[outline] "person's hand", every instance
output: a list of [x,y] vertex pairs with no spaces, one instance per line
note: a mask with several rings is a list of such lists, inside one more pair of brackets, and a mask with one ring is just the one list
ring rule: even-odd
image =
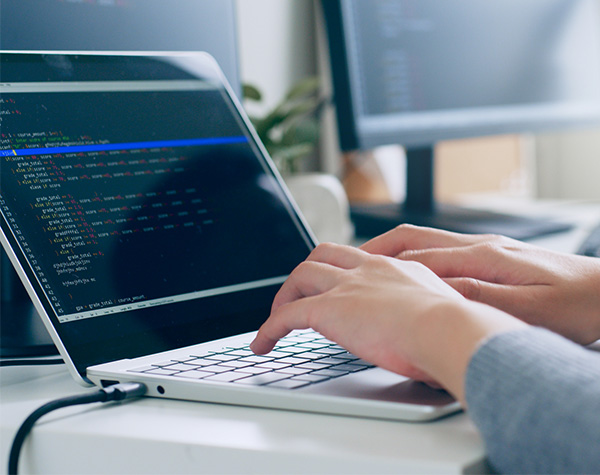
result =
[[402,260],[415,261],[425,265],[466,298],[493,306],[532,324],[545,327],[582,344],[590,343],[600,338],[600,259],[558,253],[546,250],[501,236],[479,235],[466,235],[407,225],[402,225],[364,244],[361,248],[370,253],[396,257]]
[[322,244],[315,249],[306,261],[297,267],[283,285],[274,301],[270,318],[262,325],[250,348],[259,354],[269,353],[279,339],[294,329],[312,328],[362,358],[385,369],[430,383],[437,382],[461,399],[465,369],[472,353],[481,340],[497,331],[524,326],[521,322],[492,308],[468,301],[421,264],[380,256],[375,256],[355,248],[331,244]]

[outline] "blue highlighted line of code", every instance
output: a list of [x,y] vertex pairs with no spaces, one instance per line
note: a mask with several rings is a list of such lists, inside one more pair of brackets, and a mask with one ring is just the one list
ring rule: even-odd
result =
[[89,145],[82,145],[64,146],[41,148],[18,149],[0,150],[0,156],[26,156],[48,154],[89,152],[140,149],[171,147],[202,146],[242,143],[249,142],[246,136],[232,136],[226,137],[196,138],[173,140],[151,141],[123,143],[113,143]]

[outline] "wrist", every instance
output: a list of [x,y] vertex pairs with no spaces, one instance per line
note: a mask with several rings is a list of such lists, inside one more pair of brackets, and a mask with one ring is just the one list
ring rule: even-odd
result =
[[464,385],[467,368],[472,356],[484,341],[499,333],[525,327],[523,322],[501,311],[483,304],[465,300],[446,301],[435,304],[419,320],[414,331],[413,349],[417,365],[449,391],[464,405]]

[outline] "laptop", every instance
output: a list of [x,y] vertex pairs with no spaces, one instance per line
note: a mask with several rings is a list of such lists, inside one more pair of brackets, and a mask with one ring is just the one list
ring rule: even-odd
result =
[[304,260],[317,243],[215,60],[206,53],[141,53],[5,52],[1,53],[1,134],[0,239],[72,375],[80,384],[105,386],[118,382],[142,382],[148,386],[147,396],[396,420],[425,421],[452,414],[461,408],[447,393],[375,367],[311,330],[299,330],[282,339],[270,355],[256,356],[247,348],[259,327],[268,316],[273,297],[294,267]]

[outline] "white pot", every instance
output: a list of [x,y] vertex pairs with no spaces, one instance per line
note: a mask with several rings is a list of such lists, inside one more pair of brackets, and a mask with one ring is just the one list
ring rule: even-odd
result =
[[354,231],[350,218],[350,209],[346,193],[339,179],[333,175],[322,173],[312,173],[287,176],[285,181],[290,191],[306,220],[320,242],[334,242],[342,244],[350,243],[353,237]]

